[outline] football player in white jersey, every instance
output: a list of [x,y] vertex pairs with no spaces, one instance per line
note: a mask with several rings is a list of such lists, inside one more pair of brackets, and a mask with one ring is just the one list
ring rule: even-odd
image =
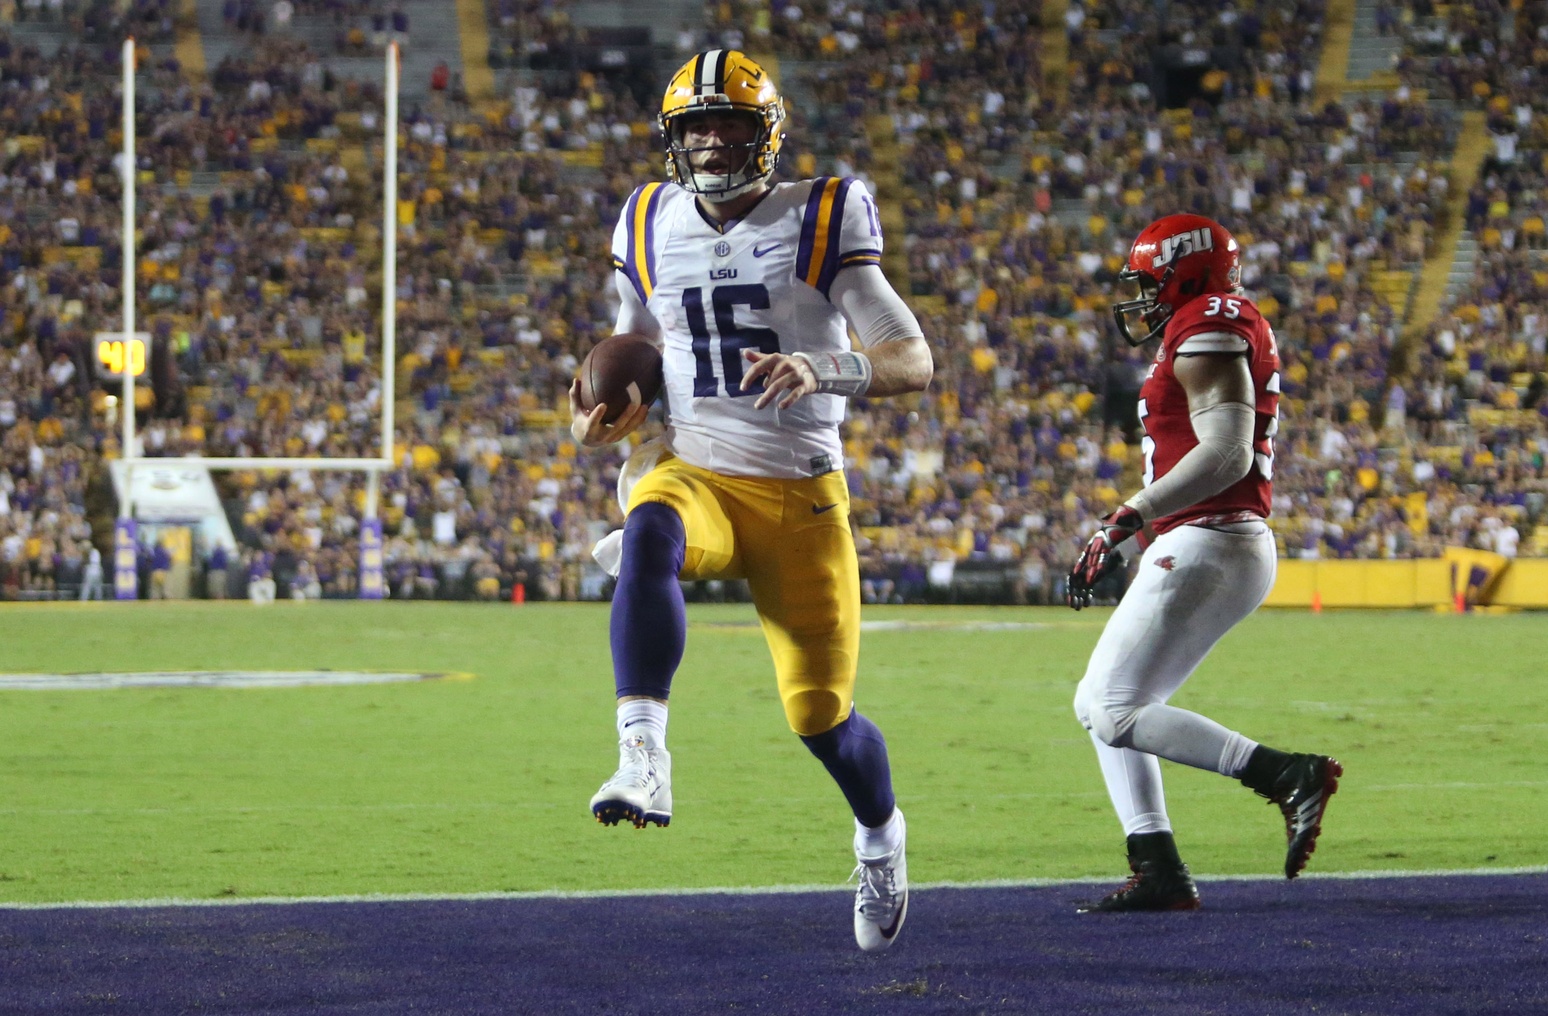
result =
[[[618,705],[619,769],[591,799],[591,811],[603,824],[667,825],[671,817],[671,759],[665,744],[668,693],[687,638],[680,579],[742,578],[748,581],[773,660],[787,721],[837,782],[854,814],[858,888],[854,919],[857,942],[868,952],[890,947],[908,911],[904,819],[894,800],[885,741],[876,726],[852,707],[859,642],[859,583],[839,429],[849,397],[878,398],[924,390],[933,375],[933,358],[916,319],[881,272],[882,232],[874,201],[861,181],[846,177],[771,183],[783,137],[784,102],[766,70],[741,52],[717,49],[694,56],[672,77],[660,113],[670,183],[651,182],[634,191],[620,217],[612,248],[621,305],[615,330],[656,337],[663,353],[666,433],[632,455],[619,488],[626,512],[610,626]],[[586,411],[571,387],[572,431],[584,446],[620,441],[643,423],[649,407],[635,406],[607,425],[605,404]],[[850,329],[858,336],[864,351],[853,350]]]

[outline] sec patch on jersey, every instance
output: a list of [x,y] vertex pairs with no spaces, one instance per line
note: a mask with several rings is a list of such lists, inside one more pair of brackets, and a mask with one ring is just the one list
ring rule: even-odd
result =
[[607,406],[604,422],[612,422],[632,405],[652,403],[658,397],[663,381],[662,356],[652,340],[643,334],[625,332],[608,337],[592,348],[581,365],[579,377],[579,395],[582,408],[589,412],[601,403]]

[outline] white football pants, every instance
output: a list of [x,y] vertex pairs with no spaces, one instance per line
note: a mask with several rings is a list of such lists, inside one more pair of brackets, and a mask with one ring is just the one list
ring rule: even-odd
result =
[[1184,525],[1159,536],[1144,553],[1134,579],[1103,631],[1073,700],[1077,717],[1092,735],[1109,795],[1127,834],[1170,831],[1158,757],[1236,777],[1257,744],[1201,715],[1165,704],[1227,631],[1260,606],[1274,584],[1277,563],[1275,539],[1264,522],[1232,524],[1229,531]]

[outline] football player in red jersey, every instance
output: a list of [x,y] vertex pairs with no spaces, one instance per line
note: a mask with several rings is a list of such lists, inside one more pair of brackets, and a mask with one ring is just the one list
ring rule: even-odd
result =
[[1270,511],[1280,367],[1273,330],[1241,289],[1238,244],[1227,230],[1206,217],[1179,213],[1156,220],[1137,236],[1120,280],[1139,285],[1140,296],[1113,306],[1119,331],[1132,345],[1161,340],[1139,395],[1145,487],[1099,523],[1069,574],[1067,602],[1077,610],[1090,604],[1096,584],[1121,565],[1120,544],[1153,533],[1131,585],[1105,627],[1075,696],[1075,712],[1094,742],[1108,790],[1125,831],[1132,876],[1126,884],[1081,912],[1190,909],[1200,906],[1197,890],[1177,851],[1165,805],[1158,757],[1232,776],[1282,809],[1289,841],[1284,872],[1292,879],[1305,867],[1343,767],[1330,756],[1277,752],[1201,715],[1166,704],[1215,644],[1263,601],[1275,581],[1277,545],[1265,520]]

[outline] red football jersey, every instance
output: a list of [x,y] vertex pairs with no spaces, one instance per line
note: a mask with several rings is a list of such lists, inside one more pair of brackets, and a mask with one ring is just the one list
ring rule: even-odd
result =
[[1279,372],[1280,364],[1273,330],[1250,299],[1222,293],[1205,295],[1191,301],[1173,315],[1164,331],[1161,346],[1141,388],[1138,412],[1146,435],[1142,439],[1146,486],[1165,474],[1198,443],[1191,421],[1187,397],[1172,368],[1179,349],[1187,344],[1189,352],[1230,352],[1242,348],[1243,340],[1254,390],[1256,415],[1253,464],[1245,477],[1218,493],[1174,514],[1152,521],[1156,532],[1165,532],[1177,526],[1207,518],[1269,517],[1274,454],[1273,440],[1278,428]]

